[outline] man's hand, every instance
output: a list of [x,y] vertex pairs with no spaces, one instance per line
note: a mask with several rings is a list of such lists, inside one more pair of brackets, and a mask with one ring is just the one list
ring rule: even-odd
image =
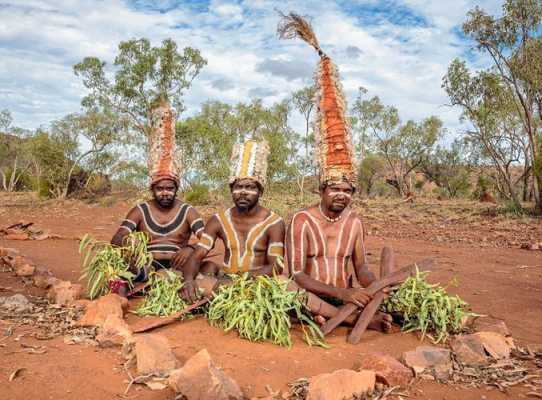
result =
[[363,307],[367,305],[371,301],[372,297],[369,292],[362,288],[350,288],[348,289],[340,289],[339,295],[338,297],[346,303],[353,303],[359,307]]
[[185,280],[181,289],[181,295],[185,300],[191,302],[189,303],[194,303],[198,298],[198,288],[197,283],[193,280]]
[[183,265],[194,250],[190,247],[184,247],[175,253],[171,261],[172,263],[173,268],[178,269],[180,270]]

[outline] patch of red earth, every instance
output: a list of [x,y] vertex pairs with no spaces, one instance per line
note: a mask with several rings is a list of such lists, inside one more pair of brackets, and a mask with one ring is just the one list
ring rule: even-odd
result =
[[[517,249],[474,248],[459,244],[432,243],[419,240],[384,240],[378,237],[369,237],[368,246],[371,265],[376,265],[381,248],[389,243],[396,249],[398,264],[403,265],[425,257],[435,257],[439,270],[431,274],[431,280],[446,283],[457,277],[460,286],[449,288],[469,302],[477,313],[491,315],[505,320],[515,338],[525,344],[542,344],[542,320],[538,317],[542,304],[542,268],[534,267],[542,264],[542,253]],[[311,348],[303,343],[299,331],[293,331],[295,344],[290,350],[269,344],[252,343],[238,338],[235,333],[227,333],[209,326],[205,319],[199,318],[175,324],[156,330],[169,339],[179,360],[183,362],[203,348],[207,348],[216,364],[222,367],[228,375],[232,376],[249,396],[264,396],[266,384],[275,389],[287,390],[287,384],[301,377],[308,377],[342,368],[353,368],[364,353],[379,351],[398,357],[404,351],[415,348],[420,343],[415,334],[401,334],[385,335],[374,332],[367,332],[358,346],[346,344],[346,328],[337,329],[328,339],[331,349]],[[48,346],[46,355],[20,353],[21,345],[13,339],[30,328],[17,326],[13,336],[4,340],[0,336],[0,398],[13,399],[104,399],[121,398],[127,384],[127,376],[120,365],[119,349],[102,349],[80,345],[65,345],[61,338],[40,342],[23,337],[19,340],[25,343]],[[18,221],[22,216],[55,233],[74,237],[89,232],[108,241],[129,207],[128,203],[109,208],[83,206],[79,204],[64,211],[46,209],[13,209],[7,221],[2,217],[2,225]],[[38,264],[50,268],[57,277],[76,281],[79,275],[78,243],[74,240],[20,241],[0,240],[0,246],[15,247]],[[488,399],[511,398],[495,390],[480,389],[468,390],[423,381],[411,390],[411,399],[450,399],[479,400],[483,395]],[[136,385],[131,388],[127,398],[148,399],[170,399],[174,394],[169,390],[154,392]],[[0,291],[1,296],[20,290],[26,293],[30,288],[24,288],[19,278],[12,277],[10,273],[0,273],[0,286],[13,288],[8,291]],[[17,368],[27,368],[12,382],[8,382],[9,375]],[[525,389],[513,389],[509,392],[513,398]],[[128,322],[133,322],[138,317],[128,314]],[[0,330],[8,324],[0,321]],[[30,289],[33,294],[40,294],[36,289]],[[533,268],[517,268],[529,265]]]

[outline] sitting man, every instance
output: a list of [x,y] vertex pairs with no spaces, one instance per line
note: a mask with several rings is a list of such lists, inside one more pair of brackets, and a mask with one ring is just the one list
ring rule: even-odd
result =
[[[156,269],[173,267],[180,268],[194,249],[188,244],[191,234],[196,235],[199,239],[205,225],[198,212],[191,206],[176,199],[179,183],[179,158],[176,153],[174,132],[173,113],[168,103],[162,103],[154,111],[154,119],[157,125],[150,136],[150,149],[148,166],[151,173],[151,184],[152,200],[139,204],[130,210],[123,222],[111,240],[112,245],[122,246],[125,236],[134,231],[142,231],[147,233],[150,239],[148,249],[153,257],[153,265]],[[137,281],[147,280],[148,270],[138,272]]]
[[[284,257],[284,243],[285,225],[283,219],[272,211],[259,205],[259,200],[262,194],[266,175],[268,147],[266,142],[259,143],[248,139],[242,146],[236,145],[233,152],[230,179],[230,186],[234,207],[222,211],[212,216],[206,224],[200,240],[184,267],[184,284],[181,295],[194,302],[197,297],[197,285],[194,279],[198,273],[217,275],[222,272],[227,274],[248,272],[253,275],[265,274],[270,275],[274,273],[277,266],[277,257]],[[221,239],[226,249],[222,268],[209,261],[202,263],[203,259],[214,246],[217,238]]]
[[[315,76],[316,102],[315,134],[317,145],[317,161],[319,168],[320,190],[320,203],[303,210],[294,215],[288,230],[286,241],[288,272],[298,286],[306,290],[309,294],[307,304],[313,313],[325,318],[333,317],[338,311],[335,305],[346,303],[352,303],[360,307],[367,305],[371,299],[371,295],[365,288],[376,279],[373,273],[369,271],[365,253],[364,230],[359,216],[349,207],[356,183],[356,167],[353,157],[352,143],[349,120],[345,113],[347,109],[336,69],[331,60],[322,50],[314,39],[314,32],[310,32],[310,24],[301,18],[294,18],[286,16],[279,29],[284,38],[300,37],[317,49],[320,59],[319,66]],[[385,330],[391,329],[391,317],[385,314],[376,316],[370,327]]]

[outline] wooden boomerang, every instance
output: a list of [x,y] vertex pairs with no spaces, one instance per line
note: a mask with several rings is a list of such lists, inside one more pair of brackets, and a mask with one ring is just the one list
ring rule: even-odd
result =
[[210,299],[206,297],[188,306],[182,310],[168,317],[147,317],[137,322],[131,326],[133,332],[136,333],[146,332],[147,331],[170,324],[176,321],[184,315],[204,304],[208,302]]
[[[417,266],[419,271],[429,271],[434,269],[434,260],[430,258],[426,258],[414,264],[402,268],[386,277],[372,283],[367,289],[371,295],[375,295],[379,291],[388,286],[393,286],[402,282],[412,275],[416,269],[414,268]],[[339,308],[339,312],[335,316],[331,318],[322,326],[321,330],[324,335],[326,335],[330,333],[350,316],[353,312],[357,310],[358,306],[352,303],[348,303]]]

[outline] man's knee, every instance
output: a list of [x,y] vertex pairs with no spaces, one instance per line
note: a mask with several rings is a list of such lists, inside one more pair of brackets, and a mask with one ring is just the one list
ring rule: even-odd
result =
[[215,263],[210,261],[206,261],[201,264],[199,273],[207,275],[214,275],[214,276],[218,275],[218,274],[220,270],[219,266]]

